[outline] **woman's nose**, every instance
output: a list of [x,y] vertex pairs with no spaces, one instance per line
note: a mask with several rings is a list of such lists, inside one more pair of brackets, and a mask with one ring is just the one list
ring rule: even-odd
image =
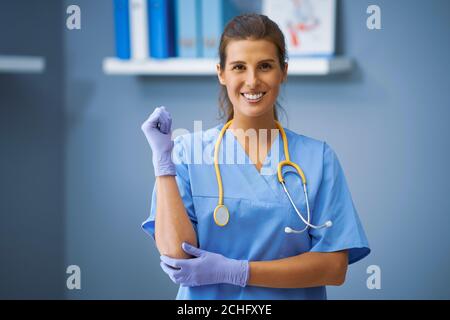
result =
[[252,71],[249,71],[246,77],[246,85],[251,88],[253,88],[257,86],[259,82],[259,79],[257,73]]

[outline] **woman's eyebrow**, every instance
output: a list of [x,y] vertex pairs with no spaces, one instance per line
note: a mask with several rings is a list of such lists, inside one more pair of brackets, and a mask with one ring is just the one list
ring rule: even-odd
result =
[[[265,59],[260,61],[257,63],[270,62],[275,62],[275,60],[273,59]],[[234,62],[230,62],[230,64],[246,64],[246,62],[244,61],[232,61]]]
[[245,64],[245,62],[243,61],[232,61],[234,62],[230,62],[230,64]]
[[273,59],[265,59],[260,61],[259,62],[259,63],[266,62],[275,62],[275,60]]

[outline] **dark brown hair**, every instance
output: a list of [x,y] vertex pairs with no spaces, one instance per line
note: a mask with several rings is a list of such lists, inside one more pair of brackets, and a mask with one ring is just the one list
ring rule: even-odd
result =
[[[228,44],[234,40],[267,40],[273,43],[276,47],[280,67],[283,73],[288,59],[284,36],[277,24],[264,15],[256,14],[245,14],[234,17],[226,26],[220,40],[219,51],[220,65],[221,71],[225,70],[226,58],[226,49]],[[227,122],[233,118],[234,114],[233,107],[229,99],[226,88],[222,84],[219,97],[219,105],[221,113],[220,120],[226,116]],[[277,101],[274,107],[274,115],[276,121],[278,117],[277,107],[283,109]]]

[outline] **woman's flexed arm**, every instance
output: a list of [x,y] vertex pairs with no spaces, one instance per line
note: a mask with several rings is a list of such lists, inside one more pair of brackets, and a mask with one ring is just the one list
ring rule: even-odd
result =
[[175,177],[176,175],[176,167],[172,160],[172,151],[174,143],[171,139],[171,128],[172,120],[170,114],[163,106],[155,109],[148,119],[142,124],[141,128],[145,135],[152,150],[152,158],[156,179],[156,201],[155,234],[156,245],[160,253],[175,258],[188,258],[189,256],[181,249],[181,245],[184,240],[197,245],[196,234],[185,208],[179,192]]
[[185,252],[196,257],[192,259],[175,259],[161,255],[161,267],[175,283],[187,286],[195,286],[224,283],[238,285],[244,287],[248,285],[273,288],[303,288],[330,285],[343,285],[345,278],[348,261],[348,255],[347,251],[321,253],[317,252],[307,252],[296,256],[270,261],[251,261],[230,259],[219,254],[196,248],[185,243],[181,246]]
[[161,176],[157,178],[157,203],[155,223],[155,235],[156,245],[161,255],[167,256],[180,259],[185,259],[191,257],[181,249],[181,244],[184,242],[194,243],[197,247],[196,233],[189,218],[180,195],[176,181],[174,176]]
[[256,261],[250,262],[250,276],[248,285],[276,288],[303,288],[330,285],[341,285],[344,283],[348,264],[348,255],[347,251],[340,251],[338,252],[308,252],[295,256],[277,260],[269,261]]

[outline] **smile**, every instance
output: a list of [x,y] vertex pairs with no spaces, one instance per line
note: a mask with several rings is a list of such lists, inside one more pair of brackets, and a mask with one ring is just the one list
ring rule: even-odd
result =
[[263,97],[265,94],[265,92],[262,92],[254,94],[241,93],[241,95],[245,98],[247,102],[252,103],[256,103],[260,101]]

